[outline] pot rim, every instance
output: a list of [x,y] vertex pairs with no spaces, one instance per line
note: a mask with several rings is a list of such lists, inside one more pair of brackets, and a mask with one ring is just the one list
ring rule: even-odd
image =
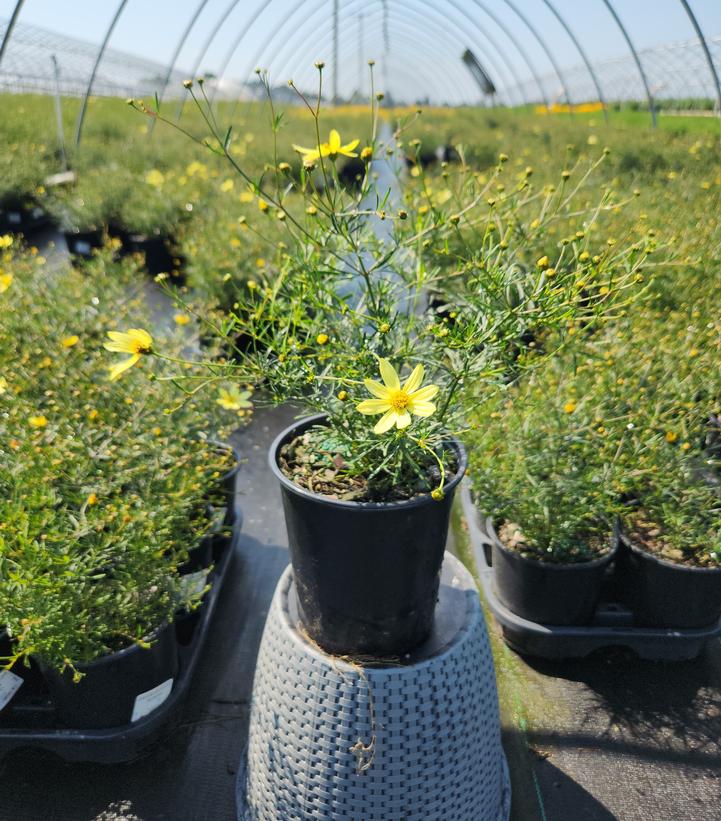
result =
[[562,571],[566,571],[579,568],[590,569],[609,563],[614,559],[618,552],[619,544],[618,534],[614,532],[609,534],[610,546],[609,550],[601,556],[594,559],[577,562],[545,562],[538,559],[526,557],[504,545],[496,533],[492,520],[486,516],[484,527],[494,546],[499,547],[503,553],[518,560],[540,568],[551,569]]
[[715,567],[709,567],[695,566],[678,563],[657,555],[634,542],[623,530],[619,530],[619,541],[623,543],[625,547],[632,551],[640,554],[645,558],[656,563],[678,571],[683,571],[692,573],[711,574],[721,574],[721,566]]
[[[353,510],[389,510],[408,509],[431,503],[436,504],[430,493],[410,499],[386,502],[362,502],[334,499],[307,490],[295,484],[282,473],[277,462],[277,455],[281,447],[293,434],[297,434],[313,424],[328,419],[327,414],[321,413],[300,418],[282,431],[274,440],[269,449],[269,463],[271,470],[283,487],[301,497],[329,507]],[[447,440],[452,444],[458,457],[458,469],[453,478],[444,487],[445,496],[454,491],[464,475],[467,467],[467,453],[461,442],[453,436]]]
[[241,455],[237,447],[231,442],[224,441],[218,438],[210,437],[207,442],[212,445],[216,450],[232,453],[235,461],[232,467],[222,474],[220,478],[221,481],[238,471],[241,461]]
[[[73,666],[80,671],[89,671],[119,658],[125,657],[135,652],[152,650],[157,645],[162,634],[173,626],[174,622],[170,621],[166,621],[153,630],[148,636],[146,640],[154,643],[148,648],[143,648],[141,645],[134,641],[128,646],[116,651],[102,655],[88,662],[81,662]],[[40,656],[39,661],[41,661],[43,667],[60,676],[66,675],[68,671],[67,666],[63,672],[45,661]]]

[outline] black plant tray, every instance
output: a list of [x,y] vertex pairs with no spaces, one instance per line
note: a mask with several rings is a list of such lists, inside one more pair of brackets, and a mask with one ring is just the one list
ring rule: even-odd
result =
[[504,639],[510,647],[522,654],[546,658],[571,658],[584,657],[601,648],[624,647],[631,649],[642,659],[664,661],[677,661],[696,658],[710,639],[721,635],[721,622],[701,629],[654,628],[634,626],[634,613],[613,599],[612,588],[606,588],[590,624],[582,626],[560,626],[541,624],[524,619],[512,612],[500,602],[494,590],[492,565],[485,549],[485,539],[478,512],[472,500],[469,486],[465,482],[461,488],[461,501],[474,557],[485,600],[496,621],[500,625]]
[[[60,725],[55,717],[55,711],[42,676],[33,665],[16,695],[0,714],[0,758],[12,752],[24,749],[38,749],[56,754],[67,761],[106,763],[120,763],[132,760],[167,733],[187,692],[208,636],[220,593],[235,553],[242,526],[242,513],[235,503],[231,535],[212,535],[214,567],[207,579],[210,587],[197,611],[185,618],[194,619],[192,623],[184,622],[182,629],[187,643],[179,643],[179,669],[171,694],[160,706],[143,718],[131,724],[105,729],[79,730]],[[175,629],[181,630],[177,621]]]

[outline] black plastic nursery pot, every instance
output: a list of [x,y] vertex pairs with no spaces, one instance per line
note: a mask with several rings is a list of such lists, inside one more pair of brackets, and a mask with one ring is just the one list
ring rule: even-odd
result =
[[300,420],[281,433],[271,447],[269,457],[271,469],[280,481],[301,622],[310,637],[324,649],[334,654],[385,657],[403,655],[426,639],[432,626],[454,492],[466,469],[466,453],[459,441],[450,440],[458,465],[456,475],[445,485],[445,499],[436,502],[429,494],[406,501],[383,503],[366,503],[337,500],[307,491],[291,482],[278,467],[278,457],[282,447],[312,426],[322,424],[326,417],[319,415]]
[[103,232],[99,229],[92,230],[73,232],[64,232],[64,237],[67,245],[68,251],[72,256],[84,259],[88,259],[92,257],[93,251],[103,246]]
[[77,670],[85,675],[75,684],[71,671],[60,672],[43,664],[43,669],[59,721],[76,729],[108,728],[131,724],[143,717],[162,704],[172,691],[178,669],[178,649],[174,625],[170,624],[159,629],[153,638],[153,644],[147,649],[135,644],[117,652],[78,666]]
[[612,542],[608,553],[592,561],[558,564],[525,557],[503,545],[491,526],[487,525],[492,543],[492,563],[494,574],[494,589],[500,602],[516,615],[533,622],[551,625],[582,625],[590,623],[599,600],[605,573],[617,553],[616,541]]
[[129,234],[127,240],[127,250],[131,253],[142,253],[145,258],[145,263],[148,273],[154,277],[162,273],[167,273],[177,284],[183,284],[185,280],[184,268],[185,262],[183,257],[172,252],[173,242],[169,237],[159,235]]
[[24,201],[12,199],[0,203],[0,233],[27,233],[44,227],[50,223],[50,218],[43,208],[36,202],[30,199]]
[[617,561],[618,591],[620,599],[634,612],[635,622],[641,626],[687,628],[703,628],[719,621],[721,617],[721,568],[693,567],[674,563],[653,554],[632,543],[627,536],[621,534]]

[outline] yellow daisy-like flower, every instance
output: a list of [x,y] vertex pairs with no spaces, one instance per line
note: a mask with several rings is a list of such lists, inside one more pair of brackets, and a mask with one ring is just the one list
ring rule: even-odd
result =
[[0,274],[0,294],[1,294],[8,290],[13,280],[13,274],[9,273],[7,274]]
[[250,400],[251,391],[247,390],[241,391],[237,386],[233,385],[228,388],[221,388],[216,403],[226,410],[240,411],[252,408],[252,403]]
[[62,342],[63,347],[67,348],[71,348],[75,346],[79,341],[79,335],[70,335],[72,336],[65,337]]
[[412,423],[411,415],[429,418],[437,409],[431,401],[438,393],[439,388],[435,384],[420,388],[424,375],[424,368],[420,364],[416,366],[404,384],[401,386],[399,375],[387,359],[379,358],[379,368],[384,384],[369,379],[363,380],[367,390],[376,398],[366,400],[357,405],[357,410],[365,415],[384,414],[374,427],[374,433],[381,434],[387,432],[395,425],[398,429],[404,429]]
[[28,418],[28,422],[32,428],[41,429],[46,427],[48,423],[48,419],[43,415],[38,415],[36,416],[31,416]]
[[105,349],[113,352],[128,353],[132,354],[128,359],[110,368],[110,380],[115,381],[126,371],[138,362],[142,355],[151,354],[153,341],[151,335],[143,329],[129,329],[128,332],[111,331],[107,333],[111,341],[104,344]]
[[13,242],[13,237],[8,234],[4,235],[0,235],[0,249],[6,249],[12,246]]
[[8,389],[8,383],[6,378],[4,377],[0,377],[0,395],[2,395],[6,393]]
[[154,187],[158,188],[162,186],[165,180],[165,177],[163,173],[157,169],[152,169],[146,173],[145,179],[146,183]]
[[359,156],[354,151],[360,141],[359,139],[354,140],[347,144],[343,145],[339,132],[333,128],[330,133],[328,143],[322,143],[315,149],[305,148],[294,144],[293,147],[295,151],[302,155],[303,159],[304,165],[312,165],[322,157],[329,157],[333,160],[340,155],[353,158]]
[[174,322],[178,325],[182,326],[187,325],[190,321],[190,317],[186,314],[180,313],[174,314]]

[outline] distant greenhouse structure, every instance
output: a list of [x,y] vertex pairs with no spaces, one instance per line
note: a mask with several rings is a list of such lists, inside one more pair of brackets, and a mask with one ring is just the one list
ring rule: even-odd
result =
[[[13,30],[0,66],[0,92],[54,93],[56,88],[52,57],[56,58],[58,64],[60,93],[69,96],[84,96],[98,52],[98,45],[63,35],[32,25],[18,23]],[[108,47],[99,65],[92,87],[93,94],[101,96],[134,97],[151,96],[165,84],[168,67],[160,63]],[[182,81],[188,76],[176,68],[170,72],[165,97],[181,96]],[[9,21],[0,21],[0,43],[3,39]],[[236,87],[227,89],[237,92],[241,89]]]
[[[621,0],[597,0],[623,44],[621,55],[591,60],[571,23],[559,10],[557,0],[537,0],[534,11],[545,10],[547,23],[564,34],[564,49],[549,48],[546,31],[518,0],[368,0],[362,8],[359,0],[276,0],[273,28],[262,34],[258,30],[274,0],[252,5],[234,0],[219,14],[204,0],[186,6],[176,50],[166,64],[112,49],[114,27],[125,12],[128,0],[103,5],[107,28],[100,44],[90,43],[27,24],[20,18],[24,0],[16,0],[11,20],[0,21],[0,91],[46,93],[84,96],[148,97],[159,91],[161,98],[180,96],[184,78],[204,72],[213,98],[254,99],[260,87],[252,73],[257,65],[268,71],[282,98],[285,80],[292,76],[300,88],[314,83],[313,61],[320,57],[328,67],[327,97],[337,102],[365,99],[363,73],[366,56],[378,59],[378,78],[388,99],[401,104],[422,100],[438,105],[572,106],[593,101],[603,106],[631,104],[650,109],[654,122],[656,108],[715,109],[721,116],[721,34],[703,31],[688,0],[678,0],[677,8],[684,19],[680,32],[696,33],[693,39],[639,49],[622,19],[625,9]],[[194,41],[199,25],[207,39],[181,69],[179,57]],[[218,34],[232,32],[230,49],[219,46]],[[233,59],[248,52],[248,64],[238,70]],[[543,62],[540,66],[530,54],[533,49]]]
[[[697,39],[639,50],[638,54],[648,80],[654,100],[687,101],[707,101],[710,107],[717,107],[715,85],[701,44]],[[607,102],[646,101],[646,93],[639,73],[630,54],[619,57],[596,61],[593,66]],[[574,103],[597,99],[598,95],[588,70],[584,64],[577,64],[561,70],[568,94]],[[544,74],[539,80],[548,98],[552,102],[564,100],[564,91],[556,74]],[[509,88],[511,98],[524,97],[530,101],[539,101],[539,87],[530,77],[519,86]],[[706,39],[714,63],[721,71],[721,36]]]

